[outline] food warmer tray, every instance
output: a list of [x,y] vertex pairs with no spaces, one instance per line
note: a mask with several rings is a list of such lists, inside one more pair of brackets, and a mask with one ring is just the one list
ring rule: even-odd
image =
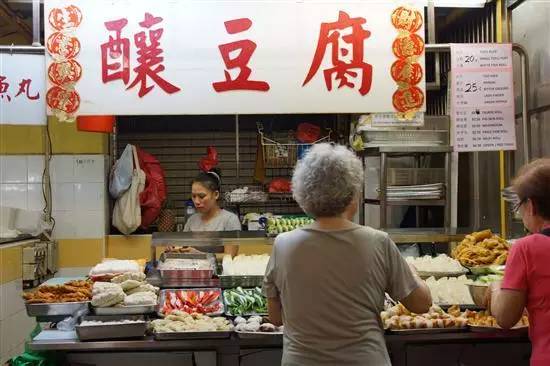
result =
[[82,318],[83,321],[117,321],[128,320],[141,321],[138,323],[116,324],[86,326],[78,325],[75,327],[79,340],[84,341],[116,339],[140,338],[145,336],[147,329],[147,323],[142,316],[113,316],[109,317],[101,316],[87,316]]
[[116,315],[135,315],[155,313],[158,305],[154,304],[155,305],[141,305],[131,306],[95,307],[92,308],[94,313],[99,316]]
[[430,328],[408,329],[388,329],[387,331],[392,334],[408,335],[417,334],[435,334],[444,333],[463,332],[467,331],[469,327],[461,327],[439,328]]
[[247,288],[248,287],[261,287],[263,283],[264,275],[219,275],[220,284],[223,289],[229,289],[239,287]]
[[225,312],[225,304],[223,300],[223,294],[221,289],[217,288],[188,288],[184,289],[162,289],[159,294],[159,300],[157,308],[157,314],[162,317],[166,316],[162,312],[162,308],[164,304],[167,292],[180,291],[193,291],[197,292],[202,291],[216,291],[220,294],[217,300],[211,303],[220,303],[221,305],[220,310],[214,313],[208,313],[203,315],[212,316],[222,316]]
[[29,317],[51,317],[70,316],[78,312],[88,310],[89,308],[90,300],[85,302],[77,302],[55,303],[40,303],[32,304],[26,303],[26,310]]
[[[211,279],[216,273],[216,256],[212,253],[168,253],[164,252],[161,255],[158,267],[158,270],[163,281],[167,281],[172,282],[179,279],[187,279],[202,280]],[[210,269],[206,270],[196,270],[188,269],[182,270],[164,269],[160,268],[160,263],[165,261],[167,259],[193,259],[206,260],[210,261]]]
[[223,339],[230,338],[232,331],[213,331],[209,332],[166,332],[160,333],[154,332],[154,339],[159,341],[168,340],[178,340],[201,339]]
[[510,329],[504,329],[496,327],[470,325],[469,327],[472,332],[479,333],[527,333],[529,328],[528,326],[520,326],[514,327]]
[[283,333],[284,332],[250,332],[236,331],[235,333],[242,339],[254,339],[271,337],[275,337],[277,336],[282,337]]

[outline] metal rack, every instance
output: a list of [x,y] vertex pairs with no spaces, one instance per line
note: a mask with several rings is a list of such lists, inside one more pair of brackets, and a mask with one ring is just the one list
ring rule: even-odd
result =
[[[450,203],[451,199],[450,192],[451,158],[452,148],[449,146],[395,146],[391,145],[368,149],[367,155],[380,155],[379,199],[364,199],[365,204],[375,204],[380,205],[380,228],[383,229],[387,228],[387,206],[443,206],[445,211],[444,224],[444,229],[450,230],[450,225],[451,207]],[[417,157],[432,154],[445,154],[445,177],[444,182],[445,190],[445,199],[434,199],[396,200],[388,201],[387,197],[388,183],[388,159],[394,157],[412,156]]]

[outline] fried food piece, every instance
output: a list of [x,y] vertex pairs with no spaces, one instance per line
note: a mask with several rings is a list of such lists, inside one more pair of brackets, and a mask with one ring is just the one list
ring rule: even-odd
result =
[[484,231],[473,233],[470,235],[466,236],[464,240],[452,250],[452,256],[456,259],[463,265],[469,267],[473,267],[483,265],[491,265],[496,264],[500,265],[506,262],[509,245],[505,240],[494,234],[489,230],[484,230]]
[[74,302],[88,301],[91,300],[92,292],[92,284],[88,281],[78,280],[80,281],[71,281],[63,285],[45,285],[41,286],[33,292],[24,293],[22,296],[29,304],[43,303],[51,303]]

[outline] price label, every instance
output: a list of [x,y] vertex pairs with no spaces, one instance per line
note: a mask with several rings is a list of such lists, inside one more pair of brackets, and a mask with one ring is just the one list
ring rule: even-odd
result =
[[510,44],[452,44],[451,49],[452,76],[451,93],[451,111],[454,145],[456,151],[475,151],[512,150],[516,148],[512,63],[512,50]]

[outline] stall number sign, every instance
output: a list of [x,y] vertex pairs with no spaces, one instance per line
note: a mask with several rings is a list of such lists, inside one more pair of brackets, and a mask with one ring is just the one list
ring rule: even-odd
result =
[[9,124],[44,125],[46,121],[45,88],[45,55],[39,55],[0,53],[0,124]]
[[331,2],[316,0],[295,1],[171,0],[45,0],[48,61],[48,101],[49,113],[92,115],[101,114],[129,115],[152,114],[183,114],[393,112],[413,114],[425,110],[424,45],[423,9],[390,1],[345,1]]
[[514,105],[512,55],[512,48],[510,44],[451,44],[452,70],[451,101],[451,119],[454,123],[452,127],[454,147],[455,151],[479,151],[516,150],[515,116]]

